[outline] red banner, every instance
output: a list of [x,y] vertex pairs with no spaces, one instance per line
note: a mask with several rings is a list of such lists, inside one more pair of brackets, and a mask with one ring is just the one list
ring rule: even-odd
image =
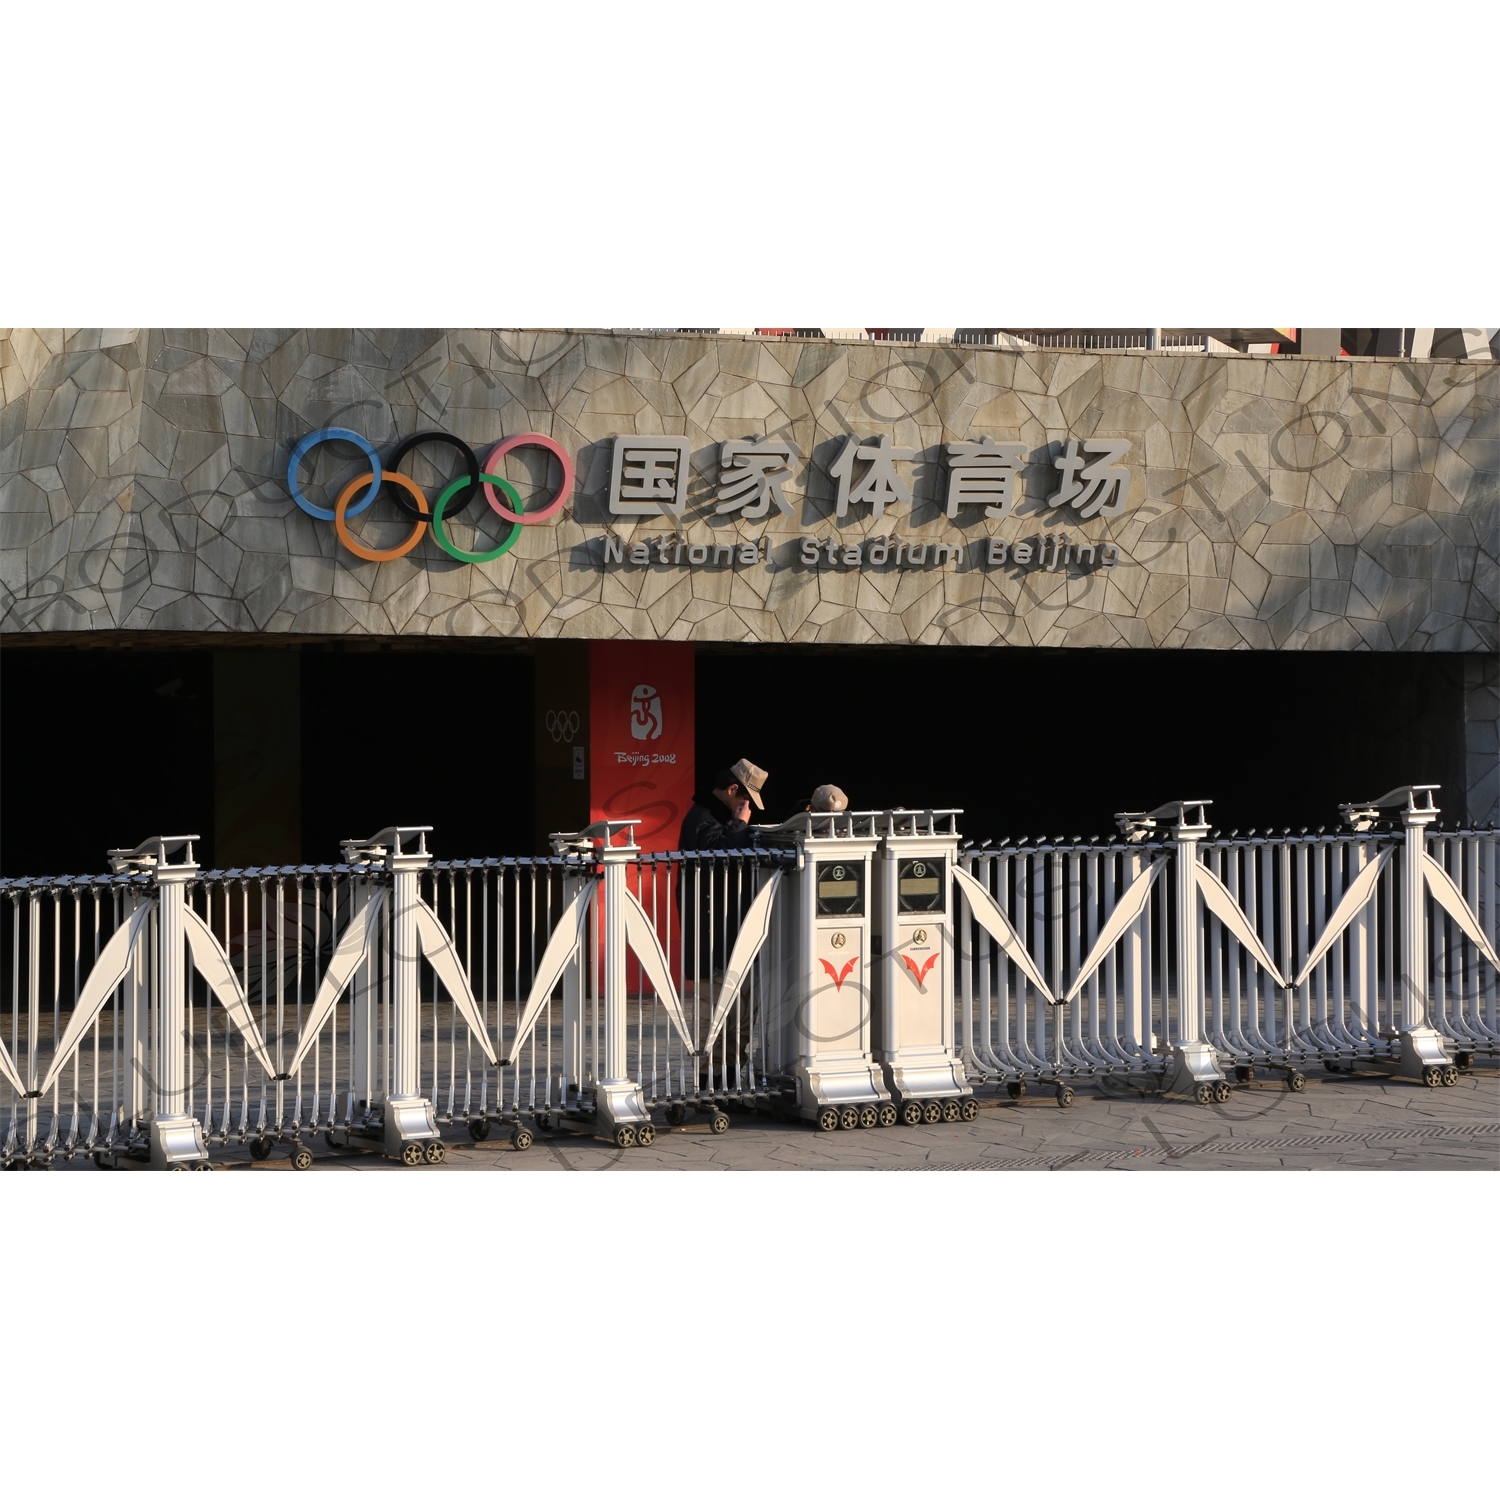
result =
[[644,821],[635,829],[636,842],[648,852],[676,849],[680,825],[690,806],[694,789],[695,705],[694,645],[680,642],[593,641],[590,660],[590,772],[591,820],[639,817]]

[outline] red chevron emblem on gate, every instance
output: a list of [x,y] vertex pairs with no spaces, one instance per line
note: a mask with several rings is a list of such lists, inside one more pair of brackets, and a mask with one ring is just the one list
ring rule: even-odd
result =
[[937,961],[938,953],[933,953],[919,969],[911,958],[903,954],[902,958],[921,990],[924,980]]
[[819,960],[822,965],[834,983],[837,990],[841,991],[842,985],[858,961],[857,955],[849,960],[843,967],[841,971],[836,971],[826,958]]

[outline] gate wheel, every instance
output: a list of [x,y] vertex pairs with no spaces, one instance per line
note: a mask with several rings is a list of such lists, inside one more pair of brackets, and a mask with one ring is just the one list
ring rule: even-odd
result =
[[313,1165],[313,1157],[311,1151],[307,1145],[299,1142],[294,1146],[290,1156],[291,1167],[296,1171],[306,1171]]
[[858,1128],[860,1121],[860,1112],[857,1107],[850,1105],[844,1107],[839,1113],[839,1125],[841,1129],[850,1130]]
[[622,1124],[616,1130],[613,1137],[615,1146],[620,1149],[627,1149],[635,1146],[637,1137],[634,1127],[628,1124]]
[[728,1115],[722,1112],[716,1112],[710,1120],[710,1126],[711,1132],[717,1135],[725,1133],[729,1129],[730,1123]]
[[916,1126],[922,1123],[924,1115],[923,1106],[919,1101],[912,1100],[907,1102],[901,1109],[901,1122],[908,1126]]
[[682,1103],[674,1103],[669,1105],[666,1111],[666,1118],[669,1125],[676,1126],[682,1125],[686,1118],[686,1111]]
[[249,1148],[252,1158],[259,1161],[267,1160],[271,1154],[272,1142],[270,1138],[265,1136],[261,1136],[251,1141]]
[[520,1151],[529,1150],[533,1143],[533,1135],[530,1129],[523,1125],[519,1124],[511,1131],[511,1142],[515,1150]]
[[922,1117],[926,1124],[936,1124],[942,1119],[943,1113],[942,1104],[935,1100],[929,1100],[922,1107]]
[[859,1111],[859,1124],[861,1128],[876,1128],[879,1122],[879,1112],[876,1106],[871,1103],[861,1107]]
[[1195,1091],[1196,1102],[1201,1105],[1206,1105],[1212,1103],[1214,1099],[1214,1085],[1204,1082],[1197,1085]]
[[1222,1080],[1214,1085],[1214,1095],[1215,1101],[1221,1104],[1229,1102],[1232,1098],[1233,1090],[1227,1080]]
[[468,1123],[468,1132],[474,1141],[479,1142],[487,1139],[490,1132],[490,1121],[486,1118],[471,1119]]
[[961,1117],[959,1102],[954,1099],[942,1101],[942,1118],[945,1123],[957,1123]]
[[654,1123],[646,1122],[637,1127],[637,1144],[644,1147],[652,1145],[656,1137]]
[[445,1150],[442,1140],[430,1139],[425,1142],[424,1152],[427,1163],[434,1165],[440,1164],[444,1160]]
[[1300,1072],[1294,1070],[1287,1075],[1286,1085],[1289,1090],[1295,1092],[1302,1092],[1306,1084],[1305,1076]]
[[959,1118],[966,1123],[976,1121],[979,1113],[978,1101],[971,1097],[966,1097],[959,1104]]
[[1446,1087],[1455,1087],[1459,1080],[1459,1069],[1450,1063],[1442,1068],[1442,1084]]
[[1026,1093],[1026,1087],[1024,1082],[1016,1080],[1008,1081],[1006,1086],[1008,1095],[1012,1099],[1019,1099]]
[[1056,1102],[1060,1108],[1071,1108],[1075,1099],[1073,1088],[1064,1084],[1059,1084],[1056,1091]]
[[1441,1067],[1432,1066],[1424,1069],[1423,1076],[1423,1082],[1430,1088],[1440,1087],[1443,1083]]
[[839,1113],[834,1107],[825,1107],[818,1112],[816,1123],[820,1132],[831,1132],[837,1129],[839,1125]]
[[414,1167],[422,1165],[426,1159],[425,1151],[421,1141],[412,1140],[404,1143],[400,1155],[400,1159],[405,1166]]
[[888,1102],[880,1105],[877,1114],[877,1122],[880,1127],[891,1127],[897,1124],[899,1117],[898,1111],[893,1103]]

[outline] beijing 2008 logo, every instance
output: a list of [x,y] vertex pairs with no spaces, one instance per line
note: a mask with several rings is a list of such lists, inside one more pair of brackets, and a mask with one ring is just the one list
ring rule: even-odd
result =
[[[416,548],[428,524],[438,545],[455,560],[471,564],[493,561],[510,550],[524,525],[535,525],[556,515],[573,490],[574,470],[570,456],[555,440],[539,433],[526,433],[501,440],[488,451],[482,466],[473,449],[458,436],[439,430],[422,431],[400,441],[383,462],[369,440],[348,428],[332,427],[314,431],[295,445],[287,466],[287,488],[296,505],[315,519],[333,522],[341,543],[356,556],[371,562],[392,561]],[[346,484],[331,509],[313,504],[302,492],[297,472],[303,458],[318,444],[339,440],[356,445],[369,460],[369,469]],[[495,471],[506,454],[521,447],[538,447],[555,456],[561,465],[561,479],[556,493],[541,507],[528,513],[516,488]],[[388,481],[398,508],[415,522],[411,534],[399,545],[386,549],[368,548],[351,536],[347,522],[367,509]],[[431,507],[421,487],[398,470],[401,460],[418,445],[439,442],[458,448],[467,470],[448,483]],[[446,523],[466,507],[478,491],[510,529],[502,542],[490,551],[470,552],[457,547],[447,535]],[[510,504],[503,503],[496,491],[503,492]],[[355,496],[363,489],[368,491],[355,503]]]

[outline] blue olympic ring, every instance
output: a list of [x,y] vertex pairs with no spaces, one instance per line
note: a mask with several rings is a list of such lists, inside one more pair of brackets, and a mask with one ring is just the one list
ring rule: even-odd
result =
[[301,509],[314,518],[325,521],[334,521],[335,515],[334,509],[315,506],[303,495],[297,480],[297,470],[301,460],[310,449],[324,441],[342,440],[358,446],[369,459],[372,479],[366,496],[346,511],[349,518],[358,515],[370,505],[381,487],[383,474],[379,456],[374,447],[361,435],[345,428],[334,427],[315,431],[300,441],[292,451],[287,470],[287,486],[292,498]]

